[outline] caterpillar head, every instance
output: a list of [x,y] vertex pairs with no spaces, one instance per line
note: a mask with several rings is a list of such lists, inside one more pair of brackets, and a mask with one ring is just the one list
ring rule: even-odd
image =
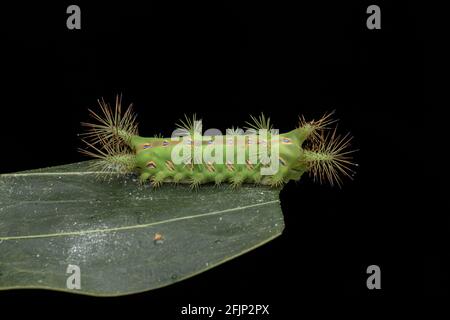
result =
[[[88,156],[97,160],[93,165],[91,169],[103,173],[111,174],[132,172],[135,167],[135,157],[133,148],[130,141],[139,134],[135,116],[130,105],[125,112],[122,112],[122,97],[117,94],[114,108],[112,107],[102,99],[98,101],[100,112],[96,112],[89,110],[93,122],[83,122],[81,125],[87,129],[84,133],[80,134],[82,142],[85,144],[85,148],[78,149],[80,152]],[[106,177],[105,174],[100,176]]]

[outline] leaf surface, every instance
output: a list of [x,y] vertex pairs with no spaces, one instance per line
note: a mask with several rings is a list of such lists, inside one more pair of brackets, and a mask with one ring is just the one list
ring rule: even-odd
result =
[[[201,186],[198,191],[191,191],[188,186],[165,184],[160,189],[153,189],[148,185],[140,185],[135,176],[131,175],[99,180],[89,168],[90,161],[10,174],[0,175],[0,290],[19,288],[39,288],[65,291],[98,296],[115,296],[145,291],[168,285],[200,273],[251,250],[280,235],[285,227],[279,201],[279,191],[266,187],[247,185],[235,191],[227,186],[216,187],[209,185]],[[78,266],[80,271],[80,288],[69,289],[67,285],[74,284],[73,271],[68,265]]]

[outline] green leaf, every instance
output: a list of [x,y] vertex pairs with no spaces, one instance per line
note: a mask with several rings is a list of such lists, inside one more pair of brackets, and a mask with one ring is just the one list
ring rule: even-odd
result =
[[[228,187],[203,186],[197,191],[190,190],[188,186],[175,186],[167,184],[156,190],[147,185],[140,185],[134,175],[110,178],[106,181],[95,178],[96,174],[88,169],[89,161],[73,164],[10,174],[0,175],[0,289],[29,288],[40,288],[103,296],[123,295],[162,287],[198,274],[247,252],[273,239],[281,234],[284,227],[283,217],[279,203],[279,191],[265,187],[245,186],[235,191]],[[80,288],[68,289],[67,284],[75,283],[69,264],[80,267]]]

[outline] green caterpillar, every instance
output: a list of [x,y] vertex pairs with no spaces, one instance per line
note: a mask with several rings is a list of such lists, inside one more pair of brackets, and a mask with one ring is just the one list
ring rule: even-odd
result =
[[102,100],[98,100],[101,110],[101,115],[89,110],[94,122],[81,124],[87,128],[83,140],[87,146],[82,152],[97,159],[95,168],[107,173],[124,172],[134,172],[138,174],[141,182],[149,181],[154,188],[164,183],[189,183],[192,188],[197,188],[200,184],[209,183],[219,184],[228,182],[233,187],[237,187],[244,183],[250,183],[281,187],[290,180],[299,180],[306,171],[318,182],[328,181],[331,185],[341,186],[343,175],[352,178],[356,164],[352,162],[352,153],[356,150],[349,150],[352,137],[348,134],[341,136],[337,134],[336,128],[330,129],[330,125],[337,122],[331,118],[332,113],[327,114],[317,121],[307,121],[300,116],[298,128],[280,135],[270,124],[270,119],[262,115],[258,118],[251,116],[252,120],[245,133],[240,129],[231,129],[224,135],[217,133],[201,136],[201,123],[194,118],[182,121],[171,138],[157,137],[146,138],[139,136],[136,119],[131,106],[122,113],[121,97],[117,97],[114,109]]

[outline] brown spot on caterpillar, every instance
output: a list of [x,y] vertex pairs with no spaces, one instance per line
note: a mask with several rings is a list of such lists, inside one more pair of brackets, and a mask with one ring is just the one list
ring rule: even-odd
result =
[[149,143],[145,143],[141,146],[143,150],[144,149],[152,148],[152,145]]
[[281,140],[282,144],[292,144],[291,140],[288,138],[282,138]]
[[209,161],[206,166],[206,167],[209,172],[215,172],[216,170],[216,168],[215,168],[213,163]]
[[253,170],[254,168],[253,164],[248,158],[246,161],[246,166],[248,170]]
[[146,165],[147,168],[152,169],[156,168],[156,163],[153,161],[149,161]]
[[162,143],[162,146],[165,147],[169,145],[169,142],[166,140],[165,139]]
[[166,163],[166,167],[167,167],[169,171],[173,171],[175,170],[175,166],[173,162],[170,160],[168,160],[164,163]]
[[229,160],[227,160],[226,165],[227,169],[230,171],[234,171],[234,167],[231,161]]

